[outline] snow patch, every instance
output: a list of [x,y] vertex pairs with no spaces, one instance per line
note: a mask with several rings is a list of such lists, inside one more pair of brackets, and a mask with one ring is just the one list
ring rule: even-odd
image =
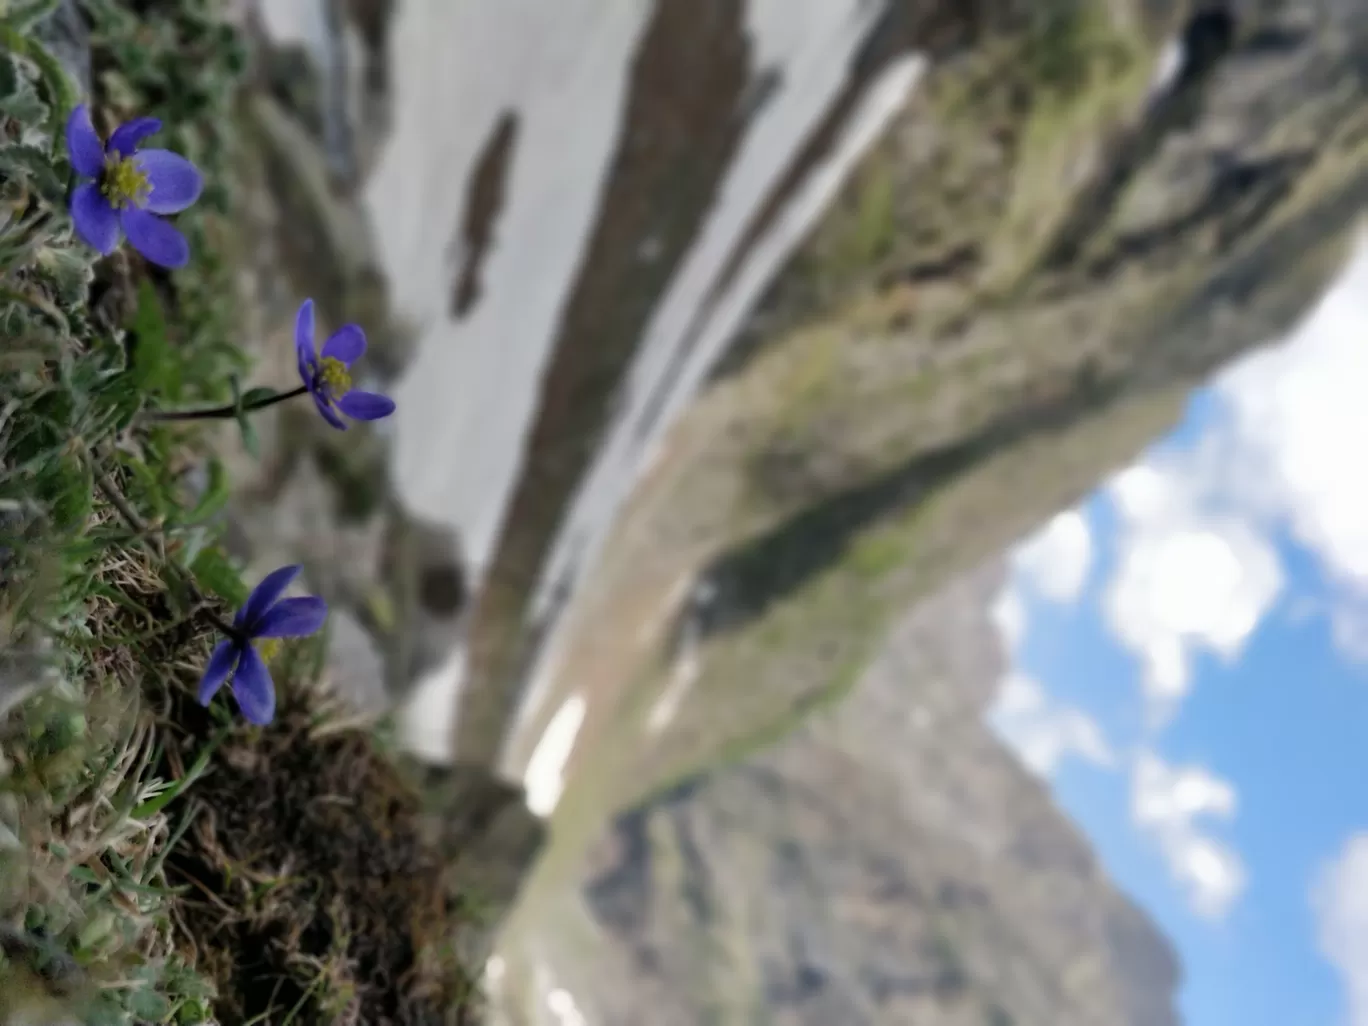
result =
[[578,693],[569,698],[561,707],[548,725],[530,759],[524,779],[527,806],[536,816],[545,817],[550,815],[558,803],[564,788],[564,773],[587,710],[585,699]]

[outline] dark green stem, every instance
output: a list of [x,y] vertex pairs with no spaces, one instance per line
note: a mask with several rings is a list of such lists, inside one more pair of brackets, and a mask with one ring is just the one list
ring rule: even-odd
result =
[[[222,406],[197,410],[175,411],[144,411],[141,419],[161,422],[172,421],[235,418],[239,412],[238,404],[227,404]],[[271,406],[307,393],[309,388],[301,385],[292,391],[275,395],[265,399],[241,407],[241,412],[251,412]]]
[[206,609],[201,609],[200,614],[223,634],[239,644],[246,644],[248,639],[245,633]]

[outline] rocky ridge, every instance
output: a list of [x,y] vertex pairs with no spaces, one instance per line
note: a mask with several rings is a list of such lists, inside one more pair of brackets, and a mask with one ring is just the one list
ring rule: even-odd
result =
[[904,617],[844,703],[812,715],[782,742],[734,767],[697,777],[622,815],[590,859],[585,896],[606,950],[553,944],[552,959],[590,1021],[603,1025],[756,1022],[812,1026],[912,1023],[1037,1026],[1175,1026],[1176,957],[1145,915],[1117,892],[1072,824],[1056,809],[1045,786],[1025,771],[982,723],[1005,663],[987,609],[1003,575],[992,565],[969,575]]

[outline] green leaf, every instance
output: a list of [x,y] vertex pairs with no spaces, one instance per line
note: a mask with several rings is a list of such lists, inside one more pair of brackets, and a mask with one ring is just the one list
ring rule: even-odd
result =
[[57,287],[59,296],[65,304],[72,306],[84,301],[93,275],[93,263],[85,251],[53,246],[45,246],[37,252],[35,263],[52,277]]
[[51,510],[54,522],[62,531],[74,531],[84,527],[93,507],[94,482],[90,469],[86,462],[72,453],[63,462],[61,490],[55,498]]
[[135,337],[131,372],[134,383],[143,390],[160,393],[173,401],[179,400],[179,389],[175,377],[175,362],[168,342],[165,315],[159,298],[150,280],[144,279],[139,288],[137,307],[130,327]]
[[141,392],[130,389],[129,391],[116,395],[111,411],[110,432],[117,435],[128,429],[133,423],[142,409],[143,403],[143,396]]
[[93,480],[88,466],[78,455],[64,449],[57,452],[39,468],[34,483],[36,495],[47,504],[48,512],[54,526],[63,533],[78,529],[85,524],[93,505]]
[[34,39],[23,34],[17,27],[0,20],[0,46],[28,59],[36,65],[53,101],[49,117],[49,130],[54,141],[62,137],[63,121],[67,112],[74,108],[78,102],[76,87],[55,57],[44,47]]
[[184,540],[180,555],[185,562],[192,564],[208,544],[215,540],[205,527],[200,526],[191,528],[183,533]]
[[3,63],[6,69],[0,77],[0,93],[6,115],[14,121],[19,135],[17,149],[43,145],[46,127],[44,123],[50,113],[25,69],[11,54],[6,54]]
[[259,439],[254,427],[246,414],[239,414],[237,421],[240,429],[245,450],[255,459],[259,459],[260,455]]
[[10,7],[5,13],[6,20],[16,27],[19,31],[28,34],[37,23],[51,14],[58,7],[58,0],[36,0],[27,4],[16,4]]
[[145,394],[133,379],[131,373],[112,376],[101,391],[101,396],[104,400],[104,409],[96,419],[93,428],[98,434],[94,437],[87,435],[88,440],[93,443],[104,433],[118,434],[129,428],[142,408]]
[[164,1022],[171,1014],[172,1006],[168,999],[156,991],[149,989],[138,989],[129,994],[127,1004],[129,1011],[138,1019],[158,1023]]
[[241,397],[241,405],[245,412],[271,399],[279,394],[277,390],[267,387],[256,387],[251,389]]
[[112,934],[116,925],[113,913],[108,910],[104,910],[91,918],[80,930],[77,939],[78,946],[83,949],[92,949]]
[[131,814],[134,819],[144,820],[151,818],[196,782],[207,770],[212,753],[227,734],[221,729],[205,747],[185,775],[159,794],[135,807]]
[[244,409],[244,398],[237,375],[231,375],[229,380],[235,412],[235,418],[241,434],[244,447],[253,458],[259,458],[259,442],[255,430],[250,421],[249,415]]
[[196,997],[187,1001],[177,1013],[176,1022],[182,1026],[193,1026],[208,1021],[212,1014],[212,1000],[207,997]]
[[161,482],[154,471],[143,461],[125,453],[121,462],[133,475],[142,492],[141,498],[153,507],[157,516],[165,517],[169,511]]
[[254,459],[259,458],[259,440],[254,427],[251,422],[249,413],[245,408],[245,398],[240,391],[237,378],[234,374],[230,379],[236,411],[235,415],[245,449]]
[[185,519],[189,523],[198,523],[206,520],[218,513],[230,496],[230,483],[221,461],[216,458],[211,458],[207,467],[208,480],[205,490]]
[[199,584],[203,587],[234,606],[241,605],[246,599],[248,592],[237,569],[233,567],[224,553],[218,547],[209,547],[200,552],[191,565],[191,570]]

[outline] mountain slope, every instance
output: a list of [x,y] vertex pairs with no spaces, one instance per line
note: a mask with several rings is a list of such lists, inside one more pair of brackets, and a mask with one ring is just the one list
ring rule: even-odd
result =
[[[505,757],[509,772],[520,773],[550,717],[576,692],[589,702],[578,751],[586,756],[629,747],[636,755],[585,787],[631,781],[619,804],[781,734],[795,715],[838,696],[865,662],[891,616],[1002,549],[1084,494],[1174,423],[1190,389],[1228,360],[1283,333],[1330,280],[1368,196],[1367,83],[1356,69],[1368,47],[1368,9],[1322,0],[1315,20],[1297,3],[1262,4],[1252,20],[1237,3],[1186,24],[1191,62],[1160,91],[1149,85],[1158,63],[1132,36],[1103,20],[1083,18],[1045,44],[1018,37],[933,70],[753,321],[744,355],[683,416],[642,481],[559,629],[542,701],[517,723]],[[668,639],[680,629],[682,599],[697,587],[716,594],[693,657],[692,683],[669,730],[643,745],[635,739],[645,712],[671,685]],[[570,778],[591,772],[572,760]]]
[[[812,997],[866,1010],[878,988],[860,975],[875,944],[840,921],[793,931],[779,910],[801,909],[806,886],[813,916],[836,903],[835,875],[873,851],[890,851],[909,894],[932,894],[946,866],[971,895],[942,918],[977,986],[973,1016],[997,1003],[1022,1021],[1168,1022],[1172,959],[1098,877],[1086,847],[1059,823],[1033,782],[984,769],[1003,759],[965,710],[942,731],[946,749],[872,743],[868,734],[899,719],[891,698],[876,716],[856,685],[897,617],[1079,499],[1174,423],[1192,387],[1225,362],[1285,332],[1331,278],[1368,198],[1367,106],[1368,8],[1335,0],[1271,2],[1193,4],[1178,25],[1186,54],[1162,77],[1160,55],[1119,11],[1057,4],[1061,32],[1007,34],[935,67],[760,309],[724,371],[683,415],[642,480],[570,610],[545,666],[542,694],[514,729],[504,766],[521,774],[551,718],[577,701],[586,709],[553,823],[554,839],[503,942],[511,989],[534,964],[589,1004],[606,997],[635,1009],[722,1009],[739,1022],[756,1007],[774,938],[847,936],[842,957],[814,963],[823,982]],[[618,850],[594,866],[601,924],[578,922],[571,903],[607,810],[636,810],[614,828]],[[579,964],[603,929],[620,934],[613,971]],[[929,934],[935,902],[909,906],[905,959]],[[971,801],[971,835],[957,836],[948,812],[907,811],[900,800],[942,809]],[[1048,950],[1048,968],[1008,970],[1013,951]],[[789,883],[780,880],[786,841],[805,851]],[[1049,979],[1080,979],[1081,995],[1045,997]],[[573,952],[545,946],[562,928],[577,939]],[[1076,958],[1094,948],[1119,952],[1093,967]],[[778,963],[813,984],[800,955]],[[1002,860],[974,863],[979,844]],[[742,865],[733,883],[718,866]]]
[[589,1020],[602,1026],[738,1023],[795,1026],[983,1026],[1169,1026],[1177,1023],[1172,1001],[1178,977],[1175,955],[1145,916],[1111,887],[1084,841],[1035,780],[987,730],[981,717],[1003,666],[987,607],[1001,575],[993,566],[962,580],[906,617],[843,704],[813,715],[784,741],[736,766],[702,775],[621,816],[591,859],[585,896],[597,929],[568,941],[551,932],[536,941]]

